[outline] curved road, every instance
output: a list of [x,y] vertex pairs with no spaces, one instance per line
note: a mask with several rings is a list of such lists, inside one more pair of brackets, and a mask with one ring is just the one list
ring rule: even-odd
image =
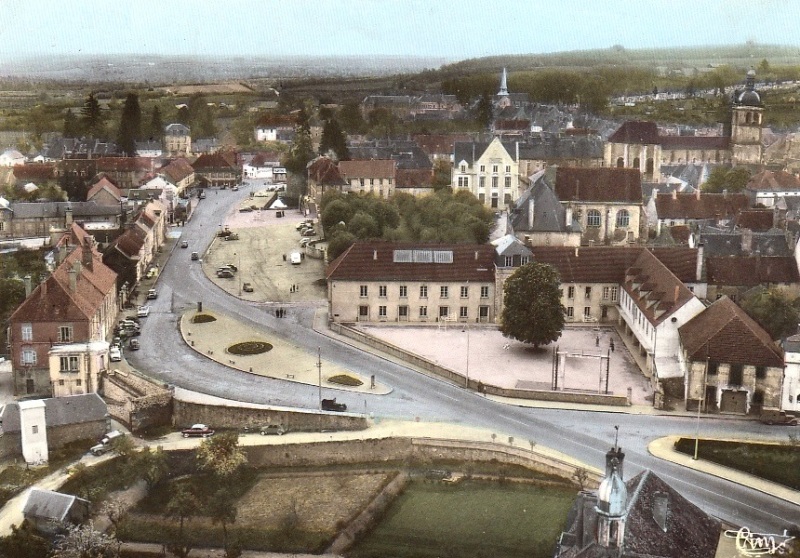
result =
[[[200,265],[190,261],[187,252],[178,250],[163,268],[158,282],[159,298],[151,301],[151,313],[141,334],[142,350],[127,355],[132,365],[165,382],[204,393],[236,400],[315,409],[318,403],[318,388],[242,373],[205,358],[185,346],[177,330],[181,313],[201,301],[205,307],[232,315],[255,328],[283,337],[313,353],[320,349],[326,360],[366,375],[375,374],[378,381],[394,388],[390,395],[348,394],[344,399],[353,411],[366,411],[382,417],[452,422],[481,427],[522,440],[532,440],[565,453],[603,470],[605,453],[613,443],[614,425],[619,425],[620,445],[626,453],[625,468],[626,479],[649,467],[678,491],[714,516],[755,531],[777,533],[800,518],[800,507],[755,490],[655,458],[647,452],[647,444],[655,438],[671,434],[694,435],[697,430],[704,436],[736,436],[757,439],[784,439],[787,432],[749,421],[631,415],[618,413],[527,408],[497,403],[436,378],[432,378],[317,333],[311,328],[316,305],[292,306],[288,318],[278,319],[271,314],[270,304],[249,304],[223,292],[204,276]],[[183,229],[184,238],[191,238],[194,247],[207,247],[229,210],[250,193],[248,186],[237,192],[208,193],[207,198],[199,203],[192,220]]]

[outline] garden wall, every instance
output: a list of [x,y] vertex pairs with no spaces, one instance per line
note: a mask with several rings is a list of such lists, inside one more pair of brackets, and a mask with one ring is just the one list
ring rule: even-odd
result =
[[[482,393],[511,398],[615,406],[630,406],[628,396],[575,392],[534,390],[528,390],[504,388],[469,379],[469,388]],[[366,334],[341,323],[329,322],[330,329],[337,333],[388,354],[401,359],[410,364],[418,367],[461,386],[465,385],[466,379],[464,375],[444,367],[385,341]]]
[[110,416],[127,426],[131,431],[136,432],[153,427],[171,424],[173,393],[162,384],[151,380],[134,371],[123,373],[111,373],[103,377],[101,387],[101,394],[106,401]]
[[184,428],[196,423],[208,424],[218,429],[228,429],[257,428],[267,424],[281,424],[291,431],[350,430],[362,430],[368,427],[366,417],[349,413],[331,413],[312,411],[301,411],[285,409],[252,407],[191,402],[174,399],[172,424],[177,427]]

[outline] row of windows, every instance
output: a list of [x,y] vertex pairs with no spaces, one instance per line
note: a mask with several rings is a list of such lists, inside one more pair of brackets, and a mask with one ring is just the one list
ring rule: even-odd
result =
[[[405,305],[397,306],[397,315],[401,318],[407,318],[409,315],[409,306]],[[438,314],[439,318],[450,318],[450,306],[439,306]],[[365,319],[369,317],[369,306],[362,304],[359,308],[359,317]],[[469,318],[469,306],[460,306],[458,318]],[[388,307],[381,304],[378,308],[378,318],[387,318]],[[428,318],[428,306],[418,306],[418,316],[421,318]],[[489,306],[479,306],[479,318],[488,318],[489,312]]]
[[[603,287],[602,298],[605,301],[616,302],[618,297],[618,287],[614,286]],[[567,299],[575,299],[575,286],[567,286]],[[591,299],[593,290],[592,286],[586,286],[584,289],[584,299]],[[561,296],[563,299],[564,293],[562,288]]]
[[[388,296],[388,285],[378,285],[378,296],[384,298]],[[360,285],[359,291],[360,297],[364,298],[369,296],[369,285]],[[419,298],[428,298],[428,285],[421,285],[419,288]],[[407,285],[399,285],[399,296],[402,298],[408,298],[408,289]],[[449,286],[440,286],[440,298],[449,298]],[[460,298],[469,298],[469,286],[460,286]],[[489,298],[489,286],[480,286],[480,294],[481,298]]]
[[[367,180],[369,180],[369,185],[376,185],[376,179],[378,184],[382,183],[381,182],[381,179],[377,179],[371,178]],[[363,187],[365,186],[366,179],[360,177],[359,182],[360,186]],[[388,185],[391,185],[393,180],[392,178],[386,178]]]
[[[491,172],[495,174],[499,172],[499,165],[492,165],[492,170]],[[462,173],[467,172],[467,164],[462,164],[459,168]],[[511,173],[511,165],[505,165],[505,174]],[[479,169],[481,173],[486,173],[486,165],[480,165]]]
[[[592,209],[587,211],[587,227],[600,227],[602,220],[601,211],[594,209]],[[630,223],[630,214],[626,209],[621,209],[616,214],[616,227],[627,227]]]
[[79,368],[79,356],[61,356],[60,359],[60,372],[78,372]]
[[[58,336],[57,341],[60,343],[68,343],[73,341],[73,330],[72,326],[60,326],[58,329]],[[33,341],[33,331],[31,323],[23,323],[21,326],[21,335],[22,341]]]
[[[493,176],[491,179],[491,187],[495,189],[499,187],[499,177]],[[504,178],[504,188],[511,188],[512,184],[512,179],[509,175]],[[486,188],[486,177],[482,176],[479,179],[479,188]]]
[[[735,385],[742,386],[743,380],[744,368],[742,364],[732,364],[729,365],[729,378],[728,383],[731,385]],[[718,376],[720,363],[718,362],[708,360],[708,376]],[[766,366],[756,366],[756,379],[765,379],[767,374],[766,373]]]

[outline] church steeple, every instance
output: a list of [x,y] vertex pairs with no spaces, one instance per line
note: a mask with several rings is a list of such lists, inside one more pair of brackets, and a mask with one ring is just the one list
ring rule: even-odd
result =
[[500,88],[497,94],[499,96],[508,96],[509,93],[507,87],[507,72],[505,66],[502,71],[500,84]]
[[606,474],[598,489],[596,510],[598,519],[597,528],[597,542],[603,546],[620,548],[623,544],[628,500],[627,488],[623,479],[623,465],[624,455],[615,438],[615,445],[606,453]]

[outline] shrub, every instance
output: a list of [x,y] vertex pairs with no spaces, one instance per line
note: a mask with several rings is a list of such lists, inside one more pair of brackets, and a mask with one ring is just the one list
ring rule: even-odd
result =
[[252,355],[264,353],[272,350],[273,346],[269,343],[261,341],[247,341],[245,342],[241,342],[230,346],[225,350],[229,353],[242,356],[247,355]]
[[191,320],[192,323],[196,324],[209,323],[217,320],[215,317],[209,314],[196,314]]
[[350,386],[359,386],[363,385],[363,381],[359,379],[349,375],[344,374],[340,374],[332,377],[328,379],[329,382],[341,385]]

